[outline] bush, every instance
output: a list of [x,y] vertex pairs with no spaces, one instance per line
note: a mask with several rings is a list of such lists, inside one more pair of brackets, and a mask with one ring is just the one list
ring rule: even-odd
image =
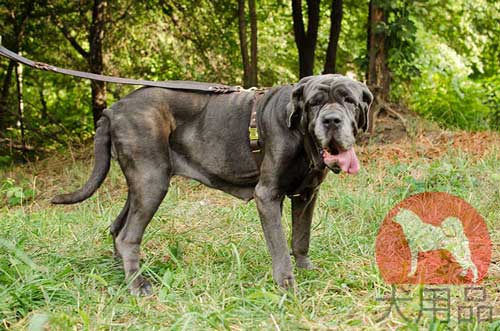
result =
[[432,120],[444,127],[461,129],[474,131],[500,128],[499,92],[500,86],[500,80],[494,76],[490,78],[484,78],[480,81],[473,80],[474,72],[474,62],[460,55],[437,36],[429,33],[423,27],[419,25],[416,41],[416,47],[418,56],[415,60],[411,76],[404,72],[396,72],[396,76],[405,79],[412,78],[405,83],[397,84],[392,96],[398,99],[402,97],[406,99],[411,109],[428,119]]
[[413,82],[414,92],[410,97],[410,107],[423,116],[436,122],[445,127],[458,128],[468,130],[485,130],[491,128],[491,123],[492,111],[485,102],[488,95],[487,89],[482,85],[473,81],[466,77],[458,77],[446,72],[434,72],[419,78],[416,82]]

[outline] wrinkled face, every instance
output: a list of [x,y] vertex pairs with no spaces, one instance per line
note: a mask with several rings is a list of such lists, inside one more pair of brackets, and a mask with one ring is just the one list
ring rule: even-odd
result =
[[[347,172],[355,156],[353,148],[358,132],[366,130],[368,126],[368,110],[373,98],[371,93],[365,85],[342,75],[321,75],[303,78],[295,87],[292,93],[292,99],[288,110],[289,119],[288,123],[290,127],[295,124],[302,133],[311,135],[321,153],[326,153],[325,164],[335,161]],[[349,163],[346,169],[341,166],[344,161]]]

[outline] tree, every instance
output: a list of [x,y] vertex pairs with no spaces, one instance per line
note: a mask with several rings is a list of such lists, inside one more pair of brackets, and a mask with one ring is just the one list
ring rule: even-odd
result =
[[367,84],[374,96],[374,100],[372,104],[372,109],[370,113],[369,128],[370,133],[373,134],[375,130],[375,125],[376,119],[381,110],[383,109],[397,116],[405,124],[404,119],[388,105],[390,89],[391,76],[388,65],[387,24],[387,18],[388,14],[385,8],[380,5],[381,0],[370,0],[368,7],[367,51],[368,59],[368,65],[366,73],[366,78]]
[[293,25],[295,42],[299,53],[299,72],[300,78],[313,75],[315,57],[314,56],[316,47],[318,32],[320,9],[320,0],[307,0],[307,11],[308,21],[307,32],[305,29],[302,11],[302,0],[292,0],[292,7]]
[[[107,5],[107,0],[94,0],[92,11],[92,20],[89,33],[89,51],[87,54],[87,58],[90,71],[97,74],[102,74],[104,70],[103,49],[103,44],[105,25],[105,13]],[[95,126],[103,111],[106,107],[106,87],[104,82],[91,80],[92,100],[92,106],[94,125]]]
[[332,0],[331,5],[330,24],[330,28],[329,41],[325,61],[323,73],[325,74],[332,73],[336,73],[336,64],[338,43],[341,29],[341,25],[343,13],[343,5],[342,0]]
[[[315,54],[318,36],[318,32],[320,19],[320,0],[307,0],[307,32],[305,29],[302,11],[302,0],[292,0],[292,5],[293,25],[295,41],[299,54],[299,73],[301,78],[307,76],[314,74]],[[341,26],[343,11],[343,5],[342,0],[332,0],[330,10],[330,27],[329,40],[325,58],[323,73],[336,73],[336,63],[338,43],[341,30]]]
[[[91,9],[92,13],[92,17],[87,34],[87,38],[89,46],[89,51],[85,50],[60,18],[55,15],[51,18],[64,36],[78,53],[86,60],[89,71],[96,74],[103,74],[104,70],[103,47],[104,34],[105,32],[107,0],[94,0]],[[103,111],[106,107],[106,86],[104,82],[96,81],[91,81],[92,105],[93,121],[95,126]]]
[[240,48],[243,65],[243,86],[246,88],[256,86],[258,85],[257,70],[257,57],[258,53],[257,46],[258,41],[257,34],[257,18],[255,4],[255,0],[248,0],[249,13],[250,19],[250,29],[251,33],[250,42],[250,57],[248,53],[247,28],[245,9],[245,0],[238,0],[238,12],[239,32]]
[[[4,39],[2,42],[6,47],[16,53],[20,51],[22,40],[24,39],[26,23],[33,13],[34,9],[35,1],[28,1],[18,4],[22,7],[20,8],[10,10],[10,15],[7,16],[9,20],[7,24],[11,26],[8,28],[12,29],[12,33],[8,33],[4,35]],[[6,126],[5,120],[8,112],[8,100],[12,79],[12,75],[16,65],[14,61],[10,60],[2,82],[0,97],[0,130]]]
[[367,84],[377,95],[382,100],[387,101],[389,96],[391,75],[388,66],[388,58],[386,36],[387,18],[387,14],[385,9],[381,7],[378,0],[370,0],[369,5],[367,41],[368,65],[366,76]]
[[405,78],[409,79],[415,70],[413,62],[415,50],[416,27],[414,20],[410,18],[410,7],[416,5],[407,0],[390,1],[386,0],[370,0],[368,8],[367,49],[368,64],[366,74],[367,85],[374,95],[374,99],[370,116],[370,132],[374,133],[376,118],[379,112],[384,110],[398,118],[406,129],[406,120],[391,106],[390,101],[392,74],[391,68],[396,71],[400,84]]
[[136,40],[136,43],[155,46],[155,49],[163,52],[155,64],[156,74],[163,73],[157,78],[170,79],[185,79],[207,81],[213,81],[228,84],[241,84],[241,76],[239,72],[242,68],[240,48],[238,34],[238,2],[233,0],[206,0],[192,1],[160,0],[161,9],[164,15],[156,15],[158,9],[153,6],[149,9],[151,14],[147,19],[158,28],[159,40],[151,40],[146,33],[145,40]]

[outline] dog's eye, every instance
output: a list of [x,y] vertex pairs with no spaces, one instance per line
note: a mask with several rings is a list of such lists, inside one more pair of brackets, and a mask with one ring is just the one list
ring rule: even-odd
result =
[[345,104],[346,103],[349,103],[355,105],[356,103],[354,99],[348,96],[347,95],[344,99]]
[[322,100],[313,100],[309,103],[310,107],[317,107],[322,105],[322,103],[323,105]]

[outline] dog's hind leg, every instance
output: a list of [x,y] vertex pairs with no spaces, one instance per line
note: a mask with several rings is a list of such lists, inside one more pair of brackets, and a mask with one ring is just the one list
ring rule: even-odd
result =
[[114,254],[115,257],[121,259],[121,257],[119,253],[116,248],[116,238],[123,227],[127,218],[129,209],[130,207],[130,199],[128,195],[127,198],[125,205],[120,213],[110,227],[110,232],[113,238]]
[[139,257],[140,247],[144,232],[167,192],[172,172],[169,144],[169,137],[171,130],[171,123],[156,108],[146,108],[140,111],[125,109],[114,114],[113,131],[112,139],[120,166],[126,178],[128,189],[128,201],[123,210],[111,228],[114,233],[117,255],[121,256],[126,277],[132,294],[139,295],[146,295],[151,293],[151,285],[140,273]]
[[473,283],[476,283],[478,278],[478,274],[477,267],[472,263],[470,266],[469,264],[467,268],[463,268],[461,273],[459,274],[463,277],[466,277],[470,269],[472,272],[472,279]]
[[126,279],[131,282],[130,287],[131,293],[137,295],[147,295],[151,293],[151,285],[143,276],[138,274],[140,270],[139,259],[140,246],[145,229],[149,223],[162,201],[167,192],[170,178],[170,172],[168,168],[162,165],[162,161],[155,167],[147,166],[137,161],[131,171],[127,171],[127,181],[129,185],[130,193],[129,198],[130,202],[126,220],[116,238],[115,243],[118,254],[122,257]]

